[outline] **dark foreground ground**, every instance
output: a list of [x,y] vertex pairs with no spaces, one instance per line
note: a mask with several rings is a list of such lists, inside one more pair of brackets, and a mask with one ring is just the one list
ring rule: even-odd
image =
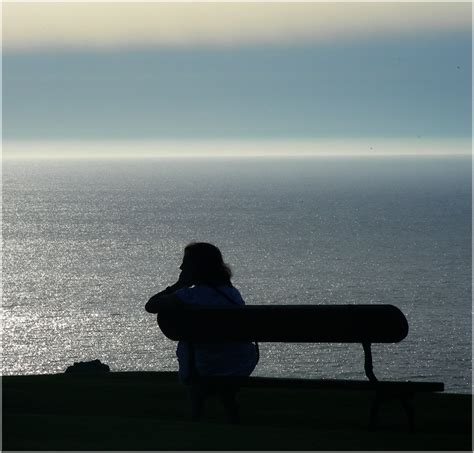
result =
[[420,395],[415,398],[417,431],[413,434],[407,433],[405,415],[395,402],[382,409],[381,427],[375,433],[367,430],[370,396],[368,392],[328,390],[288,389],[242,389],[240,396],[243,423],[239,426],[227,425],[219,404],[213,400],[208,401],[206,421],[194,424],[189,419],[187,395],[179,384],[175,373],[110,373],[100,376],[51,375],[3,377],[3,450],[267,450],[472,450],[471,395],[443,394]]

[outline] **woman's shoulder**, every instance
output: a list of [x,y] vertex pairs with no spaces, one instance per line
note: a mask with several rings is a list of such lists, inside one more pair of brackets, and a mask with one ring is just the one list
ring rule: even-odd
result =
[[207,304],[219,304],[223,302],[233,303],[237,305],[244,305],[245,303],[238,289],[231,285],[221,285],[216,287],[212,287],[207,285],[195,285],[195,286],[178,290],[176,294],[184,303]]
[[219,287],[219,290],[225,293],[232,301],[233,302],[240,305],[244,305],[246,303],[245,302],[242,297],[240,292],[238,289],[231,285],[227,285]]

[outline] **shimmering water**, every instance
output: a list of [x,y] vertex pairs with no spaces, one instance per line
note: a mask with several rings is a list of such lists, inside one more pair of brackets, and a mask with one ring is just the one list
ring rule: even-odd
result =
[[[449,391],[467,392],[471,391],[471,161],[467,158],[382,158],[255,159],[60,161],[4,161],[3,174],[3,374],[59,373],[74,361],[99,358],[114,370],[176,370],[175,345],[161,334],[153,317],[142,310],[148,297],[176,280],[183,246],[194,239],[218,244],[235,273],[234,282],[249,304],[322,303],[389,303],[398,306],[408,318],[411,332],[401,344],[374,346],[375,374],[384,379],[442,380]],[[257,375],[363,378],[363,354],[360,345],[262,345]]]

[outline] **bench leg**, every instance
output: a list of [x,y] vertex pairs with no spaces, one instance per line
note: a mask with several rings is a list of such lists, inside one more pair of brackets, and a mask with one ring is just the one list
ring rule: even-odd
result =
[[370,410],[370,419],[369,430],[376,430],[379,425],[379,414],[381,403],[387,401],[397,399],[399,400],[407,416],[408,420],[408,429],[412,434],[415,430],[415,415],[413,401],[413,394],[403,394],[381,393],[377,392],[372,402]]
[[377,392],[372,402],[370,409],[370,414],[369,429],[372,431],[377,429],[378,428],[379,416],[379,412],[381,403],[381,399]]

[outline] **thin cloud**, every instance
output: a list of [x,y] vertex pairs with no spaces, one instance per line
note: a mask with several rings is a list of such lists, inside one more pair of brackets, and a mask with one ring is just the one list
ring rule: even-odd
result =
[[184,46],[221,46],[315,42],[346,38],[361,38],[384,35],[399,35],[429,31],[454,31],[471,30],[471,3],[285,3],[64,3],[3,3],[3,51],[29,51],[37,49],[61,49],[153,47]]

